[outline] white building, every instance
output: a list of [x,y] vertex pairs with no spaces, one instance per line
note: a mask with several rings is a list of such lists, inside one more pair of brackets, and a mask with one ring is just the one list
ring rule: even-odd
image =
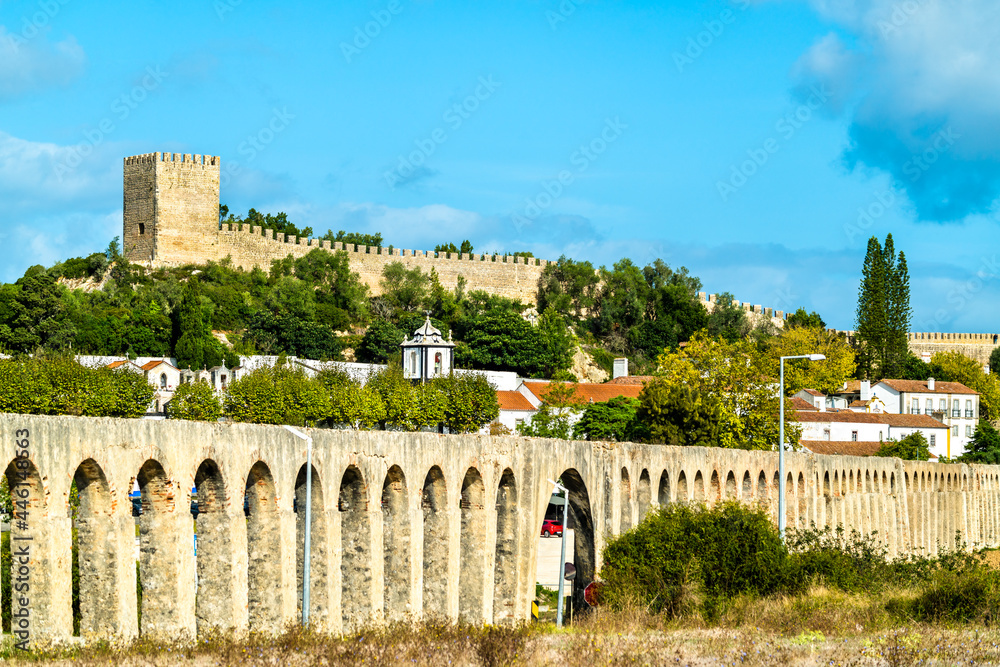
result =
[[955,382],[942,382],[931,378],[925,381],[911,380],[885,379],[872,386],[867,382],[855,382],[846,384],[840,395],[864,401],[878,399],[887,413],[932,416],[949,427],[946,442],[940,447],[942,456],[956,457],[965,452],[978,422],[980,413],[979,394],[963,384]]
[[868,443],[873,455],[884,441],[899,440],[915,432],[921,432],[927,440],[931,453],[937,456],[946,455],[949,429],[946,425],[929,415],[856,412],[852,410],[828,411],[797,410],[795,418],[802,426],[801,444],[811,451],[816,451],[811,445],[816,442],[837,443]]

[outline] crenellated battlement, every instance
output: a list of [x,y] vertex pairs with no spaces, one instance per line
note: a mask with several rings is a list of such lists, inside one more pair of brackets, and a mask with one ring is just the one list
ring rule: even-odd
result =
[[133,165],[146,165],[155,164],[156,162],[195,166],[209,166],[220,167],[222,157],[196,154],[167,153],[155,152],[153,153],[143,154],[124,158],[124,165],[128,166]]
[[[752,320],[758,320],[765,319],[770,320],[773,325],[779,328],[783,327],[787,316],[784,311],[745,302],[741,302],[737,299],[733,299],[732,304],[743,309]],[[718,295],[699,292],[698,295],[701,302],[708,312],[711,313],[719,302]]]
[[357,244],[347,244],[340,242],[287,235],[244,223],[223,223],[220,227],[220,234],[238,234],[259,237],[263,240],[278,244],[274,247],[290,246],[305,248],[310,250],[318,248],[334,252],[343,251],[356,255],[362,255],[396,259],[417,258],[428,260],[458,262],[479,262],[489,264],[500,264],[545,267],[549,264],[549,260],[508,255],[488,254],[451,253],[377,246],[369,246]]

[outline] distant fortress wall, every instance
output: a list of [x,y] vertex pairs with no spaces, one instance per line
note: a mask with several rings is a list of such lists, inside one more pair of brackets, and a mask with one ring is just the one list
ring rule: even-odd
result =
[[[768,307],[764,307],[760,305],[754,305],[748,302],[741,302],[737,299],[733,299],[732,304],[742,308],[752,323],[757,324],[763,321],[768,321],[777,328],[783,328],[786,320],[787,316],[783,311]],[[712,313],[719,302],[717,294],[707,294],[699,291],[698,295],[700,301],[708,313]]]
[[291,255],[300,257],[317,248],[333,251],[344,250],[349,253],[350,266],[375,295],[381,292],[382,269],[390,262],[401,262],[408,268],[418,267],[428,273],[434,268],[444,288],[454,289],[462,276],[472,288],[534,305],[539,277],[549,261],[522,257],[430,252],[348,245],[284,235],[256,226],[219,224],[220,157],[171,153],[150,153],[123,158],[123,241],[126,255],[131,262],[152,267],[220,261],[228,257],[236,267],[269,269],[271,262]]

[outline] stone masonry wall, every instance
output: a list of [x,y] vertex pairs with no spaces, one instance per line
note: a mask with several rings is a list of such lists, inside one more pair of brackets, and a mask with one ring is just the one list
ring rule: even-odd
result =
[[[304,531],[306,445],[278,426],[13,415],[0,413],[0,452],[14,495],[28,500],[27,515],[12,522],[12,544],[31,552],[14,560],[14,576],[27,578],[31,594],[13,601],[14,632],[25,632],[30,643],[67,639],[72,631],[71,549],[73,520],[78,527],[81,573],[89,575],[80,589],[83,639],[196,636],[216,629],[276,633],[299,618]],[[776,521],[778,480],[776,453],[523,438],[313,429],[311,618],[317,630],[349,631],[371,621],[438,614],[475,623],[528,620],[534,590],[539,534],[552,489],[548,479],[561,479],[568,489],[575,536],[575,599],[599,571],[605,540],[638,523],[651,508],[673,502],[733,500],[763,506]],[[892,554],[925,553],[955,545],[957,533],[972,546],[1000,547],[1000,466],[945,464],[867,457],[821,456],[801,452],[786,454],[788,526],[838,526],[876,535]],[[134,482],[141,488],[143,513],[139,521],[139,565],[143,589],[141,630],[137,622],[135,528],[128,496]],[[197,551],[189,507],[194,485],[199,506]],[[68,494],[75,479],[82,500],[76,517],[71,519]],[[250,519],[243,518],[244,496],[249,496]]]

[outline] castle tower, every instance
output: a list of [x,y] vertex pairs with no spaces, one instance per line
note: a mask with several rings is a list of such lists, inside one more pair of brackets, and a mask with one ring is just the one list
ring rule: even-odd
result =
[[132,262],[150,265],[200,263],[217,255],[219,229],[220,157],[171,153],[151,153],[124,158],[123,234],[122,239],[124,254]]

